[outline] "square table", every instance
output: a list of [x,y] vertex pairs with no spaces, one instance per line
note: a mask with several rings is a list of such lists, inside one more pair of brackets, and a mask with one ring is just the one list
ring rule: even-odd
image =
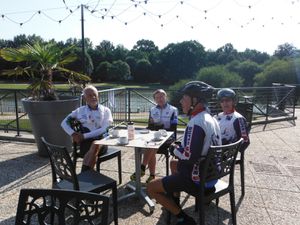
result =
[[[141,187],[141,182],[140,178],[141,170],[141,156],[142,152],[146,149],[154,149],[158,150],[162,144],[163,144],[172,136],[174,132],[166,132],[166,136],[162,136],[160,140],[154,140],[154,131],[150,131],[147,133],[143,130],[135,130],[135,135],[133,140],[129,140],[127,144],[119,144],[118,138],[114,138],[110,136],[108,136],[100,140],[93,142],[96,144],[110,146],[114,146],[133,147],[135,150],[135,169],[136,177],[135,186],[127,183],[127,187],[131,189],[132,192],[119,198],[119,201],[126,199],[132,196],[137,196],[141,199],[145,200],[149,206],[152,213],[154,209],[154,204],[152,200],[147,195]],[[119,130],[119,136],[127,136],[127,130]]]

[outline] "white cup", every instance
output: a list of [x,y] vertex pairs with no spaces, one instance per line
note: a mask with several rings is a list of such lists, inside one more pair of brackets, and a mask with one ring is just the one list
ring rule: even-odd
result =
[[162,135],[160,131],[155,131],[154,134],[154,138],[155,140],[159,140],[160,139]]
[[159,131],[163,137],[167,136],[167,131],[164,129],[159,129]]
[[122,144],[127,144],[128,143],[128,139],[127,136],[122,136],[118,138],[119,143]]
[[115,137],[119,137],[119,130],[113,130],[112,132],[112,136]]
[[111,129],[109,131],[109,135],[114,138],[119,137],[119,130]]

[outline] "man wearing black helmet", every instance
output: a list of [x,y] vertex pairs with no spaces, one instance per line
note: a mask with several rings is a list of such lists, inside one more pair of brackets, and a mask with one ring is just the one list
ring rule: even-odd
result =
[[[189,193],[198,193],[199,187],[199,160],[201,162],[201,157],[206,155],[208,150],[211,145],[221,145],[220,130],[217,121],[206,111],[207,107],[207,100],[211,97],[213,90],[211,86],[205,83],[197,81],[187,83],[181,91],[183,95],[180,101],[184,113],[188,115],[190,118],[184,133],[183,139],[180,145],[174,145],[174,155],[178,158],[176,174],[153,180],[148,184],[147,188],[148,194],[173,214],[177,216],[177,225],[183,225],[196,224],[193,218],[185,214],[178,204],[174,200],[174,198],[167,197],[181,191],[185,191]],[[210,187],[214,187],[214,183],[212,183]]]
[[219,125],[221,130],[222,144],[229,144],[234,142],[242,138],[245,140],[241,147],[241,150],[245,150],[250,143],[247,126],[246,119],[239,113],[235,109],[235,105],[237,101],[236,93],[232,89],[224,88],[219,90],[217,94],[217,98],[220,103],[223,112],[219,113],[216,118],[217,118]]

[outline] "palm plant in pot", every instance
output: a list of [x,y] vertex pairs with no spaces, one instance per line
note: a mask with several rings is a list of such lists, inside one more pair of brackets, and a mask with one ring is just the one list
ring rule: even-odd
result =
[[32,45],[28,44],[20,48],[5,48],[0,50],[0,56],[5,60],[17,63],[17,66],[13,69],[3,70],[1,74],[8,76],[28,76],[31,82],[28,88],[30,89],[30,94],[29,98],[22,99],[25,111],[27,112],[31,123],[32,129],[38,148],[39,155],[43,156],[47,156],[47,152],[42,143],[39,137],[43,136],[51,142],[61,145],[71,147],[71,140],[64,132],[60,126],[61,121],[66,115],[79,106],[79,101],[78,97],[65,96],[59,98],[55,90],[53,82],[53,77],[64,77],[71,85],[90,81],[89,77],[83,74],[66,68],[66,65],[76,60],[77,56],[71,52],[72,47],[61,49],[54,43],[45,43],[45,44],[37,42]]

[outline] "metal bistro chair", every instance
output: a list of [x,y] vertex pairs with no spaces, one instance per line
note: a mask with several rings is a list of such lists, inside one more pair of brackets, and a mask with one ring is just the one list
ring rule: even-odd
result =
[[[246,102],[242,102],[237,104],[236,107],[237,112],[238,112],[245,117],[247,124],[247,128],[249,134],[250,132],[252,123],[253,109],[253,103]],[[242,196],[246,195],[245,194],[245,168],[244,164],[245,150],[247,149],[242,149],[239,151],[240,155],[239,153],[236,160],[236,164],[240,166],[240,172],[241,188]]]
[[[230,201],[232,218],[232,224],[236,225],[236,209],[235,205],[234,182],[234,170],[236,157],[240,147],[243,141],[242,137],[240,140],[234,143],[226,145],[216,146],[211,146],[208,151],[207,155],[201,162],[199,170],[200,172],[200,176],[199,193],[196,197],[195,195],[196,201],[195,209],[199,211],[199,217],[200,225],[205,225],[205,205],[209,204],[212,200],[216,199],[216,204],[218,208],[219,198],[229,193],[230,197]],[[205,187],[207,182],[217,180],[217,182],[214,187],[215,188],[208,189]],[[220,179],[224,179],[229,177],[229,183],[228,183]]]
[[[97,158],[96,165],[96,171],[99,172],[100,172],[100,164],[103,162],[111,159],[117,157],[118,163],[118,174],[119,184],[123,183],[122,182],[122,170],[121,155],[121,151],[118,149],[112,147],[102,146],[102,150],[106,149],[105,150],[105,151],[102,155],[101,151]],[[80,146],[79,146],[75,143],[73,143],[73,163],[76,168],[77,159],[79,158],[83,158],[85,156],[80,153]]]
[[52,173],[52,187],[56,189],[65,189],[82,191],[98,193],[111,189],[112,191],[113,211],[115,224],[118,224],[118,217],[117,188],[116,181],[100,173],[93,170],[88,170],[80,173],[76,175],[75,167],[67,150],[65,146],[54,145],[49,143],[42,136],[42,141],[45,145],[46,148],[49,155],[51,165]]
[[100,225],[108,225],[109,198],[105,196],[93,193],[84,192],[69,190],[45,189],[22,189],[20,192],[18,205],[15,222],[16,225],[22,225],[39,224],[41,225],[48,224],[52,225],[57,224],[61,225],[72,224],[77,225],[81,224]]
[[[101,150],[97,158],[96,165],[96,169],[99,173],[100,171],[100,164],[105,161],[109,160],[115,157],[117,157],[118,163],[118,172],[119,184],[123,183],[122,182],[122,170],[121,155],[121,151],[118,149],[110,147],[109,148],[106,146],[102,146]],[[80,145],[79,147],[74,141],[73,146],[73,163],[76,169],[77,158],[82,158],[85,156],[81,153],[80,149]],[[74,119],[70,119],[70,126],[77,132],[84,132],[84,129],[79,121],[73,118]]]

